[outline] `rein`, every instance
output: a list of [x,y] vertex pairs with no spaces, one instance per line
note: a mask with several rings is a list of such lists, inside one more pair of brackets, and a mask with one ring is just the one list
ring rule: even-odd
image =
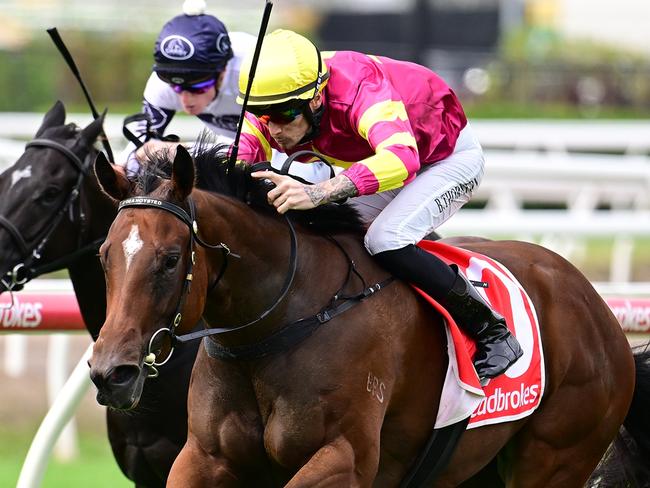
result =
[[[53,149],[64,155],[79,171],[78,178],[67,199],[52,220],[46,230],[42,232],[43,236],[30,254],[28,243],[18,228],[4,216],[0,215],[0,226],[6,229],[13,238],[22,255],[26,257],[23,262],[18,264],[0,281],[11,295],[11,301],[13,305],[13,297],[12,292],[22,289],[23,285],[35,277],[41,274],[59,269],[83,255],[96,250],[104,239],[103,237],[85,246],[79,248],[73,253],[53,262],[38,266],[34,266],[42,257],[41,253],[53,233],[67,212],[70,212],[70,219],[74,222],[73,207],[74,203],[79,197],[85,176],[89,174],[90,162],[90,157],[86,157],[86,163],[68,147],[56,141],[42,138],[32,140],[26,144],[26,149],[33,147],[44,147]],[[85,216],[80,206],[79,215],[83,222]],[[79,237],[79,242],[83,239],[83,229]]]
[[[330,236],[329,240],[334,243],[347,259],[348,265],[348,272],[344,282],[332,298],[327,306],[320,310],[317,314],[291,322],[257,343],[231,347],[226,347],[214,341],[205,339],[203,343],[207,354],[212,358],[227,360],[254,360],[279,353],[294,346],[308,338],[321,326],[387,286],[396,279],[391,276],[381,282],[368,286],[358,271],[354,262],[338,241]],[[353,273],[363,282],[363,289],[360,293],[353,295],[343,295],[342,291],[351,279]],[[226,332],[235,329],[225,329]]]

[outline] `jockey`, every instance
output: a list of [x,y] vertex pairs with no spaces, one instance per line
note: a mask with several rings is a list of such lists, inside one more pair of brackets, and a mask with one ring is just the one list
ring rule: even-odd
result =
[[[131,177],[137,173],[148,152],[152,153],[165,148],[174,148],[178,143],[163,141],[165,130],[177,111],[181,110],[200,119],[216,136],[216,142],[229,144],[233,142],[242,108],[236,103],[240,67],[243,57],[254,49],[256,38],[250,34],[239,32],[228,33],[224,24],[214,16],[205,14],[205,0],[186,0],[183,6],[184,13],[169,20],[163,27],[155,43],[153,71],[146,84],[142,112],[150,116],[151,124],[148,131],[146,121],[139,122],[135,131],[136,137],[145,144],[137,150],[134,144],[128,145],[121,159],[127,175]],[[293,173],[315,182],[321,172],[325,174],[326,166],[301,165]]]
[[[509,331],[503,318],[488,305],[474,287],[458,270],[414,245],[449,218],[468,200],[482,179],[485,164],[482,149],[471,129],[456,95],[435,73],[419,65],[349,51],[321,52],[306,38],[288,30],[277,30],[265,37],[252,88],[237,159],[250,163],[270,160],[272,148],[289,154],[302,150],[312,150],[345,169],[333,178],[314,185],[305,185],[292,178],[269,171],[256,171],[252,177],[269,179],[276,185],[267,196],[279,213],[310,208],[349,197],[370,226],[365,236],[365,246],[381,265],[394,275],[417,286],[445,306],[457,322],[478,343],[474,364],[480,379],[485,381],[506,371],[523,353],[517,340]],[[242,63],[238,102],[242,103],[247,84],[251,54]],[[317,159],[306,155],[301,162]]]

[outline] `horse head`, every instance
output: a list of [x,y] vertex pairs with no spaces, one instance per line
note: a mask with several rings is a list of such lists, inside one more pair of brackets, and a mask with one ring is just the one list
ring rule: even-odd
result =
[[[195,173],[192,157],[180,145],[176,151],[170,180],[154,178],[143,186],[133,187],[124,176],[116,172],[100,152],[95,163],[95,173],[104,191],[114,199],[122,202],[116,218],[100,251],[100,259],[104,268],[107,286],[107,315],[89,363],[91,367],[91,377],[98,389],[97,399],[99,403],[122,409],[133,408],[138,403],[145,380],[171,354],[170,331],[186,331],[198,322],[203,306],[208,277],[197,267],[191,272],[192,256],[199,258],[200,251],[191,249],[193,238],[192,222],[186,221],[160,207],[167,205],[191,215],[188,198],[193,189]],[[125,206],[129,202],[134,203],[133,207]]]
[[85,186],[93,184],[90,178],[84,178],[90,167],[91,156],[96,152],[93,146],[102,129],[103,115],[81,130],[74,124],[65,124],[65,108],[61,102],[56,102],[46,115],[33,140],[29,142],[23,155],[0,176],[0,247],[4,250],[0,262],[0,276],[4,276],[2,289],[11,288],[11,283],[28,279],[18,273],[6,275],[23,264],[25,269],[41,260],[46,261],[58,258],[75,250],[87,236],[90,224],[87,218],[93,208],[90,200],[80,201],[88,195],[79,196]]

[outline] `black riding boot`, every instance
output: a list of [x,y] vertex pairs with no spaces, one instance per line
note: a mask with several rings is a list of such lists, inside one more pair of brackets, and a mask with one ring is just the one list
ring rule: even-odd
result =
[[474,365],[480,379],[486,379],[493,378],[503,373],[524,354],[519,343],[506,326],[505,319],[488,305],[470,282],[460,273],[455,265],[451,265],[456,274],[456,279],[447,296],[441,299],[441,303],[453,317],[459,326],[476,339],[477,350],[474,359]]
[[415,285],[444,306],[463,330],[476,340],[477,350],[474,360],[474,365],[481,380],[495,377],[506,371],[523,353],[517,340],[506,327],[504,318],[490,308],[468,280],[460,273],[455,265],[449,266],[435,256],[413,245],[408,245],[403,248],[379,253],[374,256],[381,265],[395,276]]

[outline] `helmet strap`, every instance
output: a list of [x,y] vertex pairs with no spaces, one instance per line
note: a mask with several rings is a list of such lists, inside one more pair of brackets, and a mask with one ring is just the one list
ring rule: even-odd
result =
[[325,108],[325,104],[323,103],[314,111],[312,111],[309,104],[306,105],[303,114],[310,126],[310,127],[306,133],[303,137],[298,143],[298,146],[309,142],[316,138],[320,133],[320,127],[321,121]]

